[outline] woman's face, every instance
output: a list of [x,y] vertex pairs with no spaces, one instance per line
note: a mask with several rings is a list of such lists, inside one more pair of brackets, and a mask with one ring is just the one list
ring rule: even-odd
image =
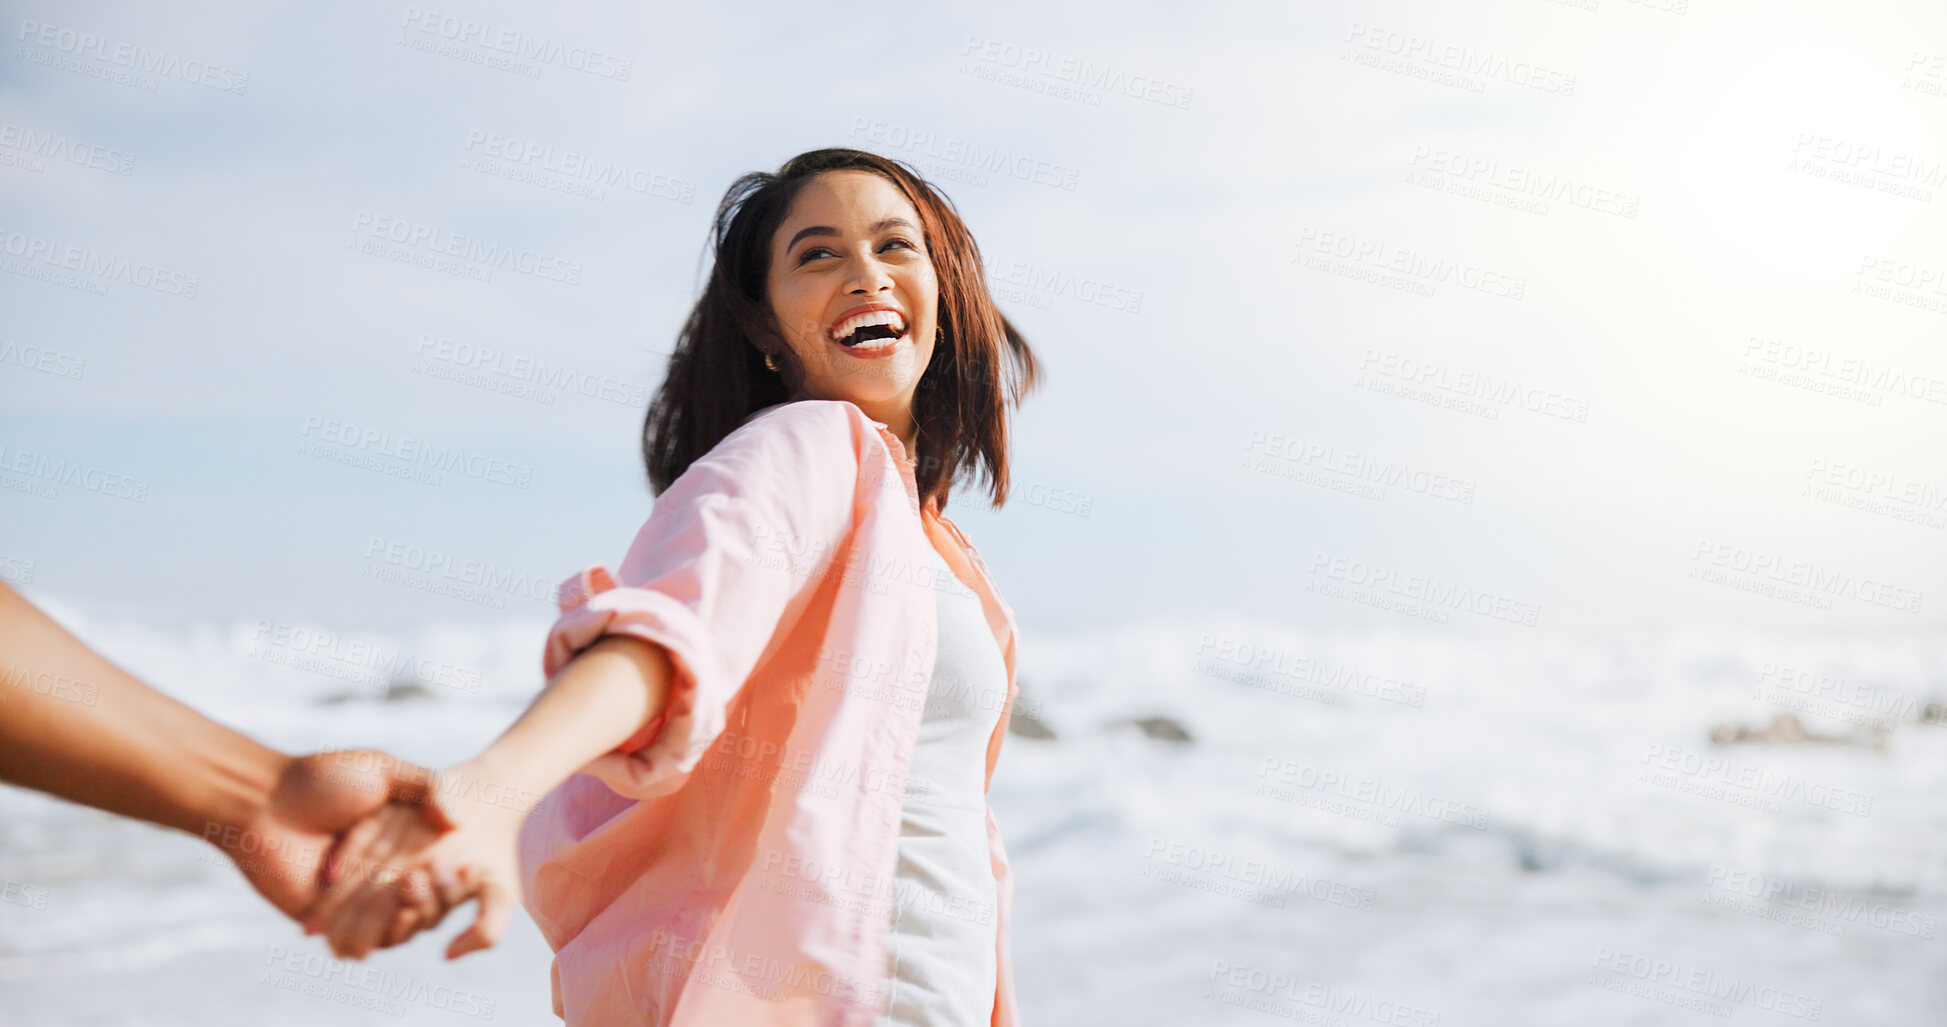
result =
[[801,189],[772,240],[768,290],[773,315],[793,354],[777,356],[780,366],[792,360],[802,372],[796,398],[852,400],[876,420],[892,423],[910,414],[913,393],[931,357],[935,336],[938,283],[916,210],[887,179],[875,173],[848,169],[819,174]]

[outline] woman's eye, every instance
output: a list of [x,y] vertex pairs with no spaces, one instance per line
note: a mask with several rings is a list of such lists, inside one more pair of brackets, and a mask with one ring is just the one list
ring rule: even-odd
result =
[[[832,251],[825,247],[812,247],[802,252],[799,263],[805,263],[815,259],[819,254],[834,255]],[[916,249],[910,241],[896,237],[887,241],[881,248],[882,250],[895,244],[902,245],[909,249]]]

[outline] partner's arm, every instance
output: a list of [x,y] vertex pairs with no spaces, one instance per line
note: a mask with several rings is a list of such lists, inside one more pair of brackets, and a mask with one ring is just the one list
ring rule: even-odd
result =
[[[388,759],[355,759],[357,752],[293,758],[209,719],[116,667],[10,588],[0,584],[0,779],[82,804],[194,834],[229,854],[252,885],[283,913],[296,919],[320,896],[318,876],[335,833],[351,827],[392,800],[415,805],[423,798],[430,775],[422,768]],[[421,918],[431,922],[440,914],[422,880],[409,881]]]
[[211,826],[241,828],[259,813],[290,758],[208,718],[142,683],[92,650],[10,588],[0,584],[0,720],[0,779],[93,807],[204,836]]

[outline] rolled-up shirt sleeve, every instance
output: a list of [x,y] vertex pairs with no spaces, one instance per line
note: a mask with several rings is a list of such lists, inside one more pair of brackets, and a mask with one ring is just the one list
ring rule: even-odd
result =
[[728,710],[775,637],[788,630],[843,547],[853,523],[862,448],[856,417],[839,401],[799,401],[740,426],[685,471],[659,496],[615,575],[596,564],[561,584],[558,601],[561,612],[547,637],[543,668],[549,680],[578,653],[606,635],[627,635],[655,643],[668,653],[674,670],[664,710],[617,748],[582,768],[625,796],[649,799],[678,790],[726,724]]

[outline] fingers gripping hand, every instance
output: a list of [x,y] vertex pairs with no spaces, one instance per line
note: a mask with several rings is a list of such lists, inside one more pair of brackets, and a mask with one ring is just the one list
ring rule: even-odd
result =
[[358,883],[325,916],[325,931],[337,956],[361,960],[375,948],[401,944],[418,932],[436,926],[453,907],[475,898],[480,903],[473,923],[448,944],[447,959],[453,959],[497,945],[520,899],[511,860],[498,858],[512,846],[491,838],[482,844],[469,834],[456,834],[442,839],[417,856],[409,855],[415,840],[394,844],[395,838],[422,839],[432,834],[409,817],[410,808],[400,807],[402,813],[390,814],[369,847],[369,855],[352,869]]
[[396,944],[439,923],[452,907],[473,898],[480,902],[473,924],[449,944],[448,959],[496,945],[520,900],[514,839],[526,811],[486,797],[503,795],[505,788],[480,788],[476,770],[465,768],[441,776],[439,786],[402,799],[421,803],[415,807],[395,802],[346,834],[328,870],[334,882],[312,915],[311,928],[327,933],[335,953],[344,958],[362,958],[376,946]]
[[307,919],[307,932],[325,932],[336,956],[361,960],[375,948],[400,943],[443,919],[445,910],[426,859],[426,851],[442,832],[428,823],[420,808],[394,802],[384,807],[345,834],[327,866],[329,888]]
[[449,829],[451,822],[430,786],[432,772],[374,750],[344,750],[296,757],[286,765],[262,808],[249,821],[234,828],[211,822],[204,832],[206,838],[229,854],[250,884],[279,910],[302,922],[330,883],[324,866],[330,852],[341,847],[341,835],[391,802],[419,803],[430,825]]

